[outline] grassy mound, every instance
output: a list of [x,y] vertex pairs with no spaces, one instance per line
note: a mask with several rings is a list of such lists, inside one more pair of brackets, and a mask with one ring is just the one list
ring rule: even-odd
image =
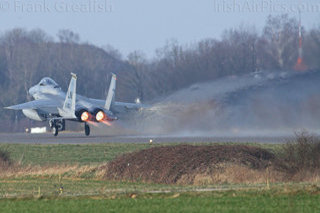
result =
[[[106,173],[105,177],[108,179],[117,180],[142,181],[147,182],[173,184],[175,183],[192,184],[201,182],[209,178],[208,182],[216,182],[227,181],[220,177],[214,181],[215,175],[226,171],[226,168],[234,167],[234,175],[239,174],[239,168],[258,171],[266,168],[270,162],[274,160],[275,156],[267,150],[255,147],[242,145],[225,145],[203,146],[179,145],[175,146],[156,147],[136,152],[123,155],[110,162],[106,167]],[[244,173],[250,174],[246,170]]]

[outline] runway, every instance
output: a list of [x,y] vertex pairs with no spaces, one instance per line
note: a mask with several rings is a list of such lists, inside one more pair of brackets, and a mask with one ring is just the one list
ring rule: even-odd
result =
[[225,142],[244,143],[248,142],[267,143],[283,143],[288,141],[289,137],[234,137],[196,136],[183,137],[177,136],[118,136],[98,135],[94,135],[87,137],[82,134],[84,133],[61,133],[56,137],[49,133],[41,134],[13,133],[15,134],[5,133],[0,133],[0,143],[21,144],[81,144],[104,143],[149,143],[150,139],[155,143],[212,143]]

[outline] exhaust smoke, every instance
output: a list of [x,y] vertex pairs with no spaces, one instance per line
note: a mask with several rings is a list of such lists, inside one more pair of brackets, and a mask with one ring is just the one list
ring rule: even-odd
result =
[[194,85],[189,88],[179,91],[165,98],[154,105],[149,109],[143,111],[135,116],[135,125],[141,134],[159,134],[183,136],[257,136],[284,135],[290,135],[295,131],[303,129],[314,131],[320,130],[320,72],[299,73],[291,72],[258,72],[248,75],[227,77],[212,82]]
[[210,82],[196,84],[190,87],[176,92],[164,98],[158,100],[153,103],[151,107],[131,114],[128,119],[122,118],[118,121],[113,122],[113,126],[97,131],[105,134],[128,135],[134,135],[146,136],[150,135],[186,137],[189,136],[203,136],[207,137],[212,136],[219,137],[230,136],[234,137],[257,136],[290,136],[296,131],[304,129],[317,133],[320,129],[320,72],[271,72],[256,72],[251,74],[240,76],[231,76],[223,78]]

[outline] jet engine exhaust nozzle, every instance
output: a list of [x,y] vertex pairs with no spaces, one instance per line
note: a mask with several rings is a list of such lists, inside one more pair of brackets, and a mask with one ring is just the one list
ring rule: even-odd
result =
[[85,111],[81,114],[81,121],[85,122],[90,120],[90,116],[89,112]]
[[103,121],[104,119],[105,121],[106,116],[104,112],[103,111],[99,111],[96,115],[96,120],[99,122]]

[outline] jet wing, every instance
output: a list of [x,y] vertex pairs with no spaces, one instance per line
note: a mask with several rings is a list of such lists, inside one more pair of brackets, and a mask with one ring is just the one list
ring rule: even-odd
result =
[[61,107],[61,103],[60,103],[57,101],[55,101],[47,99],[42,99],[40,100],[36,100],[20,104],[7,107],[4,108],[14,110],[33,109],[41,109],[54,108]]

